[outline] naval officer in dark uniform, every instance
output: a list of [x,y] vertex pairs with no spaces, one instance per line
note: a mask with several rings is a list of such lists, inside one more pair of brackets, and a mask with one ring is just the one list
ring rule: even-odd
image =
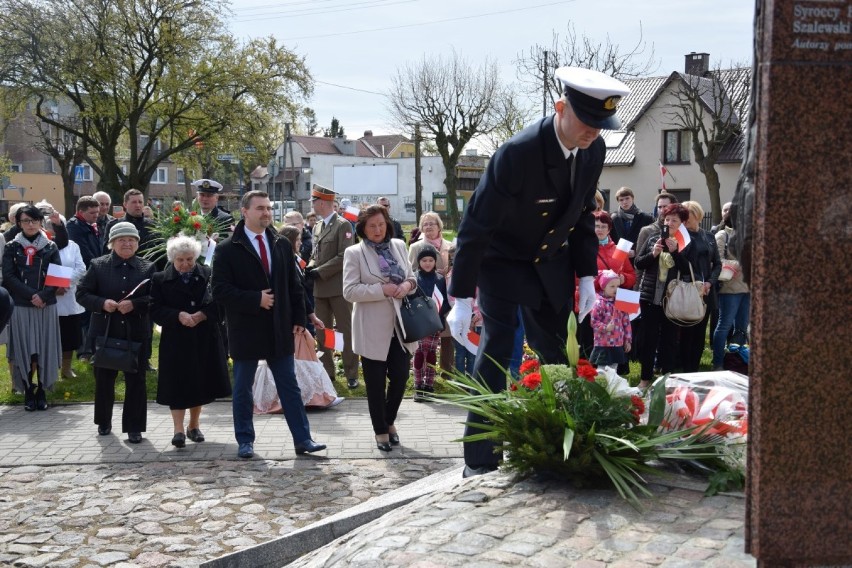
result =
[[[556,78],[563,86],[563,95],[555,104],[555,115],[539,120],[499,147],[473,195],[458,232],[457,247],[449,293],[458,299],[447,320],[453,336],[460,339],[469,327],[472,309],[471,301],[478,286],[478,303],[484,322],[474,372],[495,392],[506,389],[506,375],[499,367],[508,368],[520,311],[529,345],[539,353],[544,363],[566,363],[565,349],[568,317],[573,307],[575,274],[580,279],[579,308],[581,319],[590,312],[595,300],[594,283],[598,242],[594,231],[595,191],[604,162],[605,144],[599,134],[601,129],[618,129],[621,123],[615,116],[619,99],[630,92],[622,82],[598,72],[579,68],[563,67],[556,70]],[[465,477],[495,470],[500,458],[493,442],[483,441],[464,444]],[[482,418],[471,413],[468,422],[483,422]],[[468,425],[465,435],[483,431]]]
[[217,233],[219,242],[230,236],[236,223],[234,217],[225,209],[218,207],[219,194],[223,188],[222,184],[214,180],[206,179],[200,179],[192,182],[191,185],[196,188],[196,195],[202,214],[215,220],[220,229]]

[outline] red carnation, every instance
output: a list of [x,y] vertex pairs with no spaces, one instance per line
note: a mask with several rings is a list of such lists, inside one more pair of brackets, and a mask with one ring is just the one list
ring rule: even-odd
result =
[[190,216],[196,216],[197,214],[197,212],[196,211],[192,211],[191,213],[190,211]]
[[531,372],[536,371],[540,368],[540,364],[538,360],[534,359],[529,359],[521,364],[519,370],[521,375],[525,375]]
[[176,224],[178,224],[181,222],[181,218],[180,216],[176,216],[173,218],[173,222]]
[[597,375],[597,371],[596,368],[587,363],[586,365],[578,364],[577,369],[577,376],[585,379],[590,382],[594,381]]
[[180,211],[180,205],[176,205],[173,207],[173,211],[177,212]]
[[644,402],[641,397],[632,394],[631,399],[632,407],[630,411],[633,416],[635,421],[638,423],[640,419],[641,414],[645,411],[645,406]]
[[529,374],[525,376],[520,380],[521,384],[531,390],[537,388],[541,383],[541,376],[539,372],[535,372]]
[[202,226],[201,223],[200,223],[196,221],[193,225],[193,226],[196,230],[200,230]]
[[513,382],[510,386],[509,389],[511,391],[517,391],[517,384]]

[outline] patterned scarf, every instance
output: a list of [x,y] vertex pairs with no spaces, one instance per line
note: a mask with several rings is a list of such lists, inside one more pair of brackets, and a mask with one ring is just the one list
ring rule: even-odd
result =
[[40,231],[33,239],[26,237],[22,230],[14,237],[13,242],[17,242],[24,249],[27,259],[27,266],[32,265],[33,258],[35,254],[46,246],[51,242],[46,236],[44,232]]
[[378,256],[378,263],[383,277],[388,278],[393,284],[399,284],[405,280],[405,273],[393,255],[390,246],[390,242],[375,243],[366,238],[363,242],[375,251]]

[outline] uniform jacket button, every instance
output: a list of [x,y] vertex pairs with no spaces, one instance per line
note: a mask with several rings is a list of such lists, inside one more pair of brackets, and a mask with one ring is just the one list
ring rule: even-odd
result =
[[549,245],[545,244],[541,246],[541,250],[545,250],[549,247],[547,246]]
[[549,212],[542,212],[542,216],[545,217],[549,215]]
[[540,257],[539,259],[538,257],[534,259],[534,263],[539,263],[540,261]]

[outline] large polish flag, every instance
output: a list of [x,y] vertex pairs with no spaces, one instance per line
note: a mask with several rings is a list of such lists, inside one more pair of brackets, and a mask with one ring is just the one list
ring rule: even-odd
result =
[[628,314],[638,313],[639,309],[640,292],[621,288],[618,288],[616,294],[614,307],[619,310]]
[[613,262],[620,268],[628,257],[630,251],[634,243],[624,238],[620,238],[612,255]]
[[47,274],[45,281],[45,286],[53,286],[62,288],[66,288],[70,287],[73,273],[73,268],[51,263],[48,267]]
[[343,213],[344,218],[352,222],[357,222],[360,211],[360,209],[354,206],[347,206]]
[[327,349],[332,349],[336,351],[344,351],[344,339],[343,334],[332,329],[327,328],[322,331],[322,346]]

